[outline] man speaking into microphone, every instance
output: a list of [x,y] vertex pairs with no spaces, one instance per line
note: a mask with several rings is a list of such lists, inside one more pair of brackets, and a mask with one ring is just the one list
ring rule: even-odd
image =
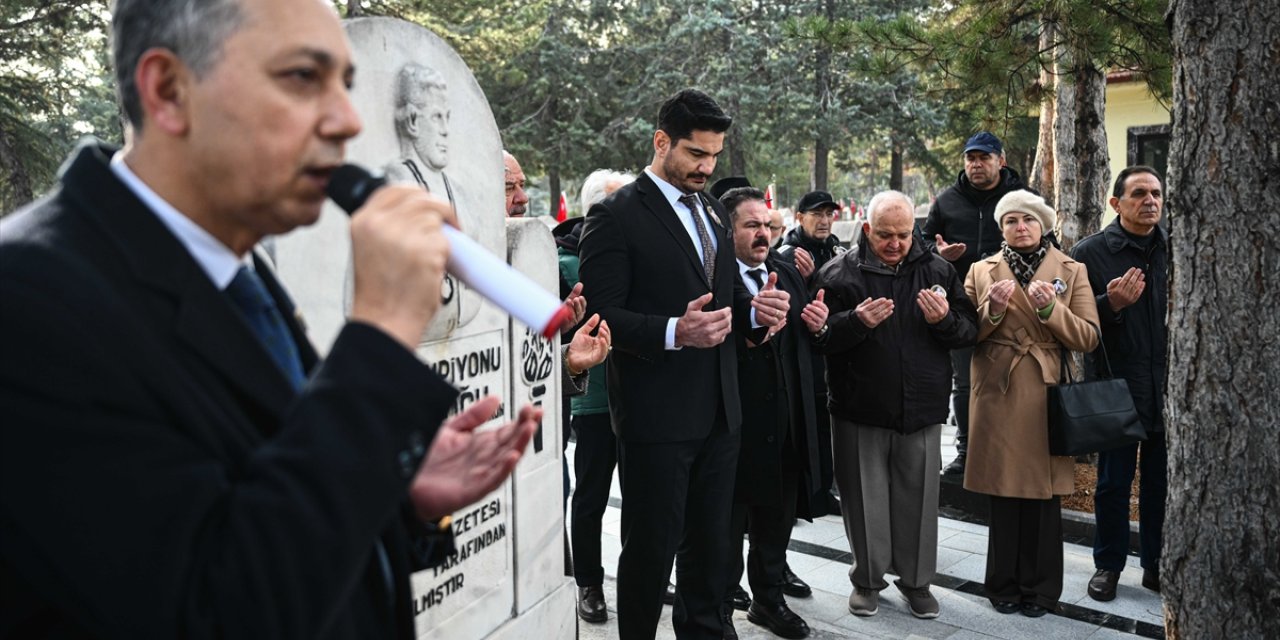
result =
[[510,474],[541,416],[529,407],[502,429],[474,431],[499,405],[492,397],[442,424],[456,393],[411,351],[440,304],[439,290],[449,251],[441,227],[453,219],[449,206],[412,185],[379,188],[350,221],[355,284],[351,316],[322,364],[302,333],[284,290],[251,250],[260,239],[317,221],[331,174],[361,125],[347,94],[354,75],[348,43],[333,9],[320,0],[116,0],[112,15],[113,65],[130,130],[124,150],[85,144],[68,161],[58,190],[0,224],[0,333],[7,339],[0,368],[0,636],[79,638],[413,638],[409,573],[444,558],[453,545],[447,514],[492,491]]

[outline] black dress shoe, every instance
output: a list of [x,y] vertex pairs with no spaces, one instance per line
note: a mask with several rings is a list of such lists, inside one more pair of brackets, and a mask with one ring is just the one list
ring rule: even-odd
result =
[[1102,569],[1098,569],[1088,583],[1087,590],[1088,594],[1092,599],[1104,602],[1113,600],[1116,596],[1116,589],[1120,573],[1121,572]]
[[787,596],[799,598],[807,598],[811,596],[812,592],[811,588],[794,573],[787,565],[784,572],[783,593]]
[[748,610],[752,602],[750,595],[740,585],[736,585],[730,592],[730,603],[733,609],[746,612]]
[[746,616],[750,622],[766,627],[774,634],[784,638],[797,639],[806,638],[809,634],[809,628],[806,622],[786,606],[785,602],[774,605],[766,605],[758,601],[754,601],[748,611]]
[[578,595],[577,614],[583,621],[593,623],[604,623],[607,619],[607,610],[601,586],[578,587]]
[[1016,602],[992,601],[993,608],[999,613],[1006,615],[1016,613],[1021,609],[1021,605]]
[[959,454],[956,458],[944,467],[942,471],[942,475],[963,475],[966,467],[966,454]]
[[1045,607],[1031,602],[1024,602],[1021,606],[1021,613],[1025,616],[1033,618],[1043,617],[1048,611]]
[[1161,590],[1160,572],[1158,567],[1151,569],[1144,569],[1143,576],[1141,582],[1142,586],[1159,594]]
[[732,609],[727,610],[722,610],[721,616],[722,630],[722,640],[740,640],[733,623],[732,618]]
[[662,599],[664,605],[674,605],[676,597],[676,588],[674,584],[669,581]]

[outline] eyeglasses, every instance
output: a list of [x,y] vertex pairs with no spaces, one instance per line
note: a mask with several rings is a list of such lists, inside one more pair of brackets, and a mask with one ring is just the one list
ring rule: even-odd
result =
[[808,215],[823,218],[834,218],[836,211],[831,209],[826,209],[822,210],[817,210],[805,212],[800,212],[800,215]]

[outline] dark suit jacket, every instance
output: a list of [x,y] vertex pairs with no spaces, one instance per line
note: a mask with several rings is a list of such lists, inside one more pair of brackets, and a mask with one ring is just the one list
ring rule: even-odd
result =
[[718,411],[722,411],[731,432],[736,432],[741,420],[737,382],[735,344],[731,336],[715,348],[664,350],[667,320],[684,315],[689,302],[711,291],[715,294],[706,311],[735,306],[735,328],[749,328],[749,299],[738,275],[732,243],[723,224],[728,218],[720,202],[700,194],[702,203],[720,218],[707,229],[718,236],[715,283],[708,283],[695,245],[671,206],[646,173],[589,210],[580,244],[580,274],[590,313],[599,313],[611,328],[614,348],[607,365],[609,403],[614,430],[623,441],[668,442],[702,439],[710,432]]
[[[368,325],[347,325],[321,365],[295,322],[291,326],[311,375],[301,392],[294,392],[231,304],[179,242],[109,170],[110,149],[86,145],[64,171],[62,188],[0,224],[0,333],[6,342],[0,364],[0,576],[0,637],[149,638],[411,638],[410,544],[403,514],[407,484],[456,393],[393,339]],[[388,593],[374,547],[380,536],[390,555],[395,593]],[[292,321],[287,300],[269,273],[260,272]]]
[[[764,264],[769,272],[778,274],[777,287],[792,296],[786,327],[765,344],[752,348],[747,348],[743,336],[739,335],[740,384],[743,420],[736,489],[740,501],[752,504],[777,504],[780,500],[782,447],[789,436],[795,451],[800,470],[797,501],[797,516],[811,518],[815,507],[825,507],[825,503],[813,505],[814,497],[827,491],[827,487],[821,484],[819,456],[823,450],[819,445],[812,359],[812,349],[826,340],[812,337],[800,314],[811,299],[803,276],[785,259],[771,251]],[[762,375],[766,369],[746,363],[762,358],[775,363],[775,375]],[[784,403],[784,419],[779,422],[775,403],[778,399]]]

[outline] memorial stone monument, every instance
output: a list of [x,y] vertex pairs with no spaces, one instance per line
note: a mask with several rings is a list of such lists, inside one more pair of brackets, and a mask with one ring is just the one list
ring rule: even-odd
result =
[[[472,506],[453,514],[457,553],[440,566],[412,576],[417,637],[456,640],[569,638],[575,634],[573,582],[563,576],[560,394],[559,343],[542,339],[451,277],[445,283],[440,311],[422,338],[416,353],[461,391],[455,412],[491,393],[504,400],[492,425],[510,420],[524,403],[544,407],[544,423],[510,481]],[[553,293],[558,291],[556,254],[549,230],[535,221],[512,225],[509,241],[504,209],[502,143],[486,98],[466,65],[443,40],[418,25],[388,18],[359,18],[344,22],[358,71],[352,100],[364,123],[363,132],[348,145],[347,161],[385,171],[389,179],[417,184],[455,205],[463,231],[493,254],[508,257],[521,271]],[[326,352],[349,312],[351,276],[348,216],[330,202],[316,225],[275,240],[276,269],[292,293],[319,351]]]

